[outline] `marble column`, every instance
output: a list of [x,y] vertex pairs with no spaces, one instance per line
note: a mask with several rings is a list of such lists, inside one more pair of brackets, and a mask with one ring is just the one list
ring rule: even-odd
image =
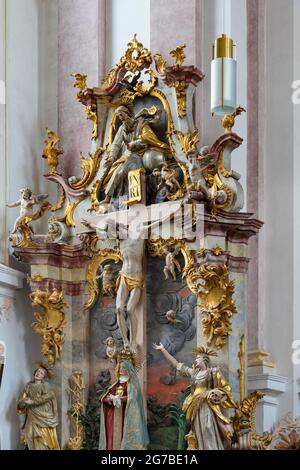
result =
[[61,168],[64,176],[81,175],[80,151],[87,155],[91,146],[91,122],[87,120],[82,106],[76,99],[76,91],[73,87],[74,80],[70,75],[77,72],[88,75],[88,86],[98,84],[106,71],[106,0],[65,0],[59,3],[59,34],[58,99],[58,135],[60,136],[62,145],[66,150],[62,160]]
[[[172,57],[169,56],[170,51],[182,44],[186,44],[185,52],[186,56],[185,64],[190,65],[194,65],[202,71],[203,65],[204,17],[204,0],[187,0],[184,2],[177,0],[172,1],[172,7],[167,0],[151,0],[150,9],[150,49],[153,54],[160,52],[166,58],[169,63],[172,63]],[[195,101],[197,105],[195,108],[195,125],[202,134],[203,114],[203,106],[197,104],[203,101],[203,86],[210,86],[206,83],[199,86],[196,90]],[[162,25],[169,25],[169,27],[162,27]]]
[[[247,0],[247,35],[248,79],[247,118],[248,130],[247,163],[248,210],[253,213],[262,220],[264,220],[264,166],[265,118],[266,56],[265,24],[266,20],[266,2],[258,0]],[[260,325],[260,314],[264,309],[264,301],[262,293],[264,288],[264,265],[259,255],[263,248],[264,234],[262,230],[259,237],[253,237],[249,245],[249,256],[251,260],[249,264],[249,288],[248,301],[249,305],[248,316],[249,341],[248,348],[253,349],[263,348]]]

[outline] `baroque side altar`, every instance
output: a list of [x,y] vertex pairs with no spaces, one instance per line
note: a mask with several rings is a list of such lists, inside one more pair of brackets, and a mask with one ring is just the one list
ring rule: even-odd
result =
[[[82,175],[61,176],[60,167],[64,151],[56,134],[48,128],[43,155],[50,167],[46,178],[58,186],[59,198],[55,203],[27,188],[15,204],[22,207],[10,239],[14,254],[20,260],[30,265],[30,299],[35,308],[33,328],[41,338],[41,354],[52,375],[50,381],[58,403],[58,440],[61,448],[85,449],[265,449],[271,442],[270,434],[257,435],[255,427],[255,406],[263,394],[258,392],[247,393],[247,247],[249,238],[258,234],[262,223],[243,211],[244,203],[240,175],[231,168],[231,153],[242,145],[242,138],[233,132],[235,118],[245,110],[241,107],[222,119],[223,133],[213,142],[200,144],[193,118],[194,91],[205,77],[195,66],[185,64],[184,45],[170,52],[171,60],[150,52],[134,36],[122,58],[96,88],[88,88],[86,75],[73,74],[78,99],[91,123],[91,147],[88,155],[81,154]],[[33,221],[50,214],[47,234],[35,234]]]

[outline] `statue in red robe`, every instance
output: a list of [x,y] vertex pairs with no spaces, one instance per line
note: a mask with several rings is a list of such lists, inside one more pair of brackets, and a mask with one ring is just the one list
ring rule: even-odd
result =
[[117,367],[117,382],[112,385],[104,394],[101,399],[100,424],[100,429],[99,450],[146,450],[149,440],[145,415],[142,394],[137,375],[131,361],[125,360],[120,363]]

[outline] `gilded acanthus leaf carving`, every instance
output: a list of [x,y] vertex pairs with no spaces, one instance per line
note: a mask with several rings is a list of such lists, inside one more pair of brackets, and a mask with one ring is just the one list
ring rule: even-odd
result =
[[235,118],[240,115],[244,112],[246,112],[245,108],[243,108],[240,104],[236,109],[236,111],[231,114],[227,115],[224,116],[221,122],[223,127],[224,127],[226,133],[228,133],[232,132],[232,128],[234,127],[235,123]]
[[45,146],[45,147],[43,151],[42,157],[46,159],[49,167],[52,173],[58,173],[57,169],[59,162],[59,156],[63,155],[64,151],[65,150],[61,147],[57,147],[60,141],[60,140],[56,134],[52,131],[46,127],[46,131],[48,135],[48,140],[44,140]]
[[152,59],[151,53],[148,49],[144,47],[142,43],[138,41],[136,33],[133,38],[128,44],[128,47],[125,53],[120,62],[124,65],[127,70],[134,71],[144,68],[151,65]]
[[[139,80],[133,87],[130,82],[128,87],[123,85],[120,90],[120,99],[114,102],[114,107],[121,105],[129,106],[133,103],[136,98],[144,96],[150,94],[153,89],[154,89],[157,82],[157,79],[154,74],[153,70],[150,69],[145,71],[145,75],[149,76],[148,82],[144,82],[144,80]],[[126,80],[124,78],[123,82]]]
[[219,245],[215,245],[211,250],[211,251],[215,256],[219,256],[223,254],[224,252],[224,251]]
[[106,89],[110,87],[114,82],[116,76],[119,70],[123,67],[128,71],[135,72],[139,70],[149,68],[152,62],[152,57],[151,53],[148,49],[144,47],[142,43],[138,41],[136,33],[132,40],[128,44],[127,49],[125,53],[121,58],[118,64],[112,69],[109,72],[101,82],[101,89]]
[[78,190],[87,188],[93,181],[98,171],[105,148],[100,147],[93,156],[90,152],[88,158],[81,153],[81,165],[83,172],[81,179],[73,182],[70,182],[70,186],[74,189]]
[[170,54],[175,60],[173,67],[176,70],[181,69],[183,63],[186,58],[186,56],[184,52],[185,47],[186,49],[186,44],[182,44],[184,45],[178,46],[173,50],[170,53]]
[[256,410],[258,401],[262,399],[265,394],[259,391],[254,391],[247,397],[242,400],[237,406],[233,420],[234,431],[238,437],[240,450],[246,449],[249,450],[265,450],[270,444],[272,440],[272,436],[269,432],[264,432],[263,435],[258,435],[256,429]]
[[68,306],[64,299],[63,292],[53,289],[53,291],[45,290],[47,291],[38,290],[30,294],[30,299],[33,306],[38,306],[43,310],[43,314],[36,312],[34,314],[36,321],[32,324],[33,330],[41,336],[42,340],[42,354],[46,356],[50,367],[53,367],[59,359],[64,342],[65,336],[63,332],[66,326],[65,314],[64,311]]
[[157,54],[154,55],[155,67],[159,75],[164,76],[166,75],[167,62],[166,61],[162,54],[157,53]]
[[60,222],[65,223],[67,227],[75,227],[74,213],[76,209],[79,205],[85,198],[85,196],[80,196],[76,201],[72,202],[69,196],[66,200],[66,205],[64,215],[60,217],[54,217],[50,219],[49,218],[49,223]]
[[214,340],[215,346],[219,349],[223,347],[231,331],[231,318],[237,311],[233,298],[235,282],[229,280],[229,268],[225,265],[218,266],[208,265],[204,265],[199,268],[199,277],[204,283],[199,286],[200,288],[198,294],[200,301],[200,309],[205,316],[202,320],[204,334],[207,336],[207,344],[211,345]]
[[86,106],[85,111],[85,112],[87,116],[87,119],[92,121],[93,125],[92,134],[92,140],[96,140],[98,135],[98,123],[97,106],[94,104],[93,104]]
[[176,81],[174,85],[176,91],[177,103],[177,108],[179,117],[182,118],[187,115],[186,114],[186,92],[189,84],[184,81]]
[[199,141],[198,135],[198,131],[196,128],[193,132],[189,131],[185,134],[184,134],[180,131],[177,130],[173,132],[178,136],[179,142],[184,153],[187,153],[196,147],[196,146]]
[[83,94],[87,87],[87,75],[82,74],[78,73],[74,73],[70,75],[74,78],[75,78],[75,82],[73,86],[73,87],[78,89],[79,91],[77,97],[78,100],[80,100]]

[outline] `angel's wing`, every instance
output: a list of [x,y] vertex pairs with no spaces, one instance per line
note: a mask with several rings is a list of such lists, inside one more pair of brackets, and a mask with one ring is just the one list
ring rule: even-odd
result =
[[199,156],[198,159],[199,162],[202,170],[203,170],[209,167],[209,166],[213,166],[216,165],[217,159],[217,155],[215,154],[209,154],[205,156]]
[[41,202],[47,199],[48,198],[48,194],[40,194],[36,196],[36,200],[39,202]]
[[181,267],[179,262],[175,257],[174,259],[174,263],[179,273],[181,272]]

